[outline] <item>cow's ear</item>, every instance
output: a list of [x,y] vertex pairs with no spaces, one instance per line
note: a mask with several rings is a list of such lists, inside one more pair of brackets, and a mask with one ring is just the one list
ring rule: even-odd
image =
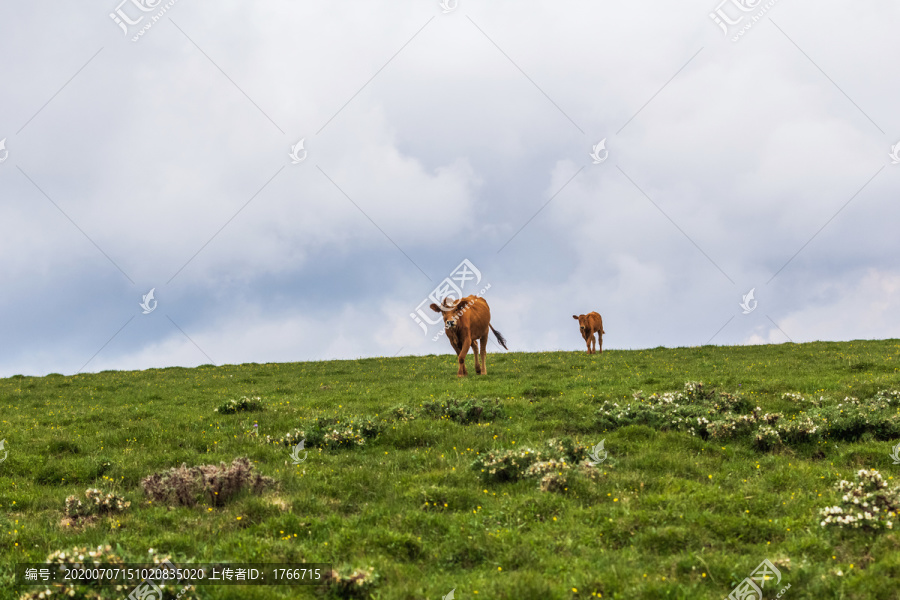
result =
[[433,303],[429,305],[431,309],[436,312],[441,312],[441,310],[439,306],[437,304]]
[[574,315],[573,314],[573,319],[578,320],[578,316]]

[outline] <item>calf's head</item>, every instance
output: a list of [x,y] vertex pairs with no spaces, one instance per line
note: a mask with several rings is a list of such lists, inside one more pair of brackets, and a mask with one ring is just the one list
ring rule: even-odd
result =
[[466,302],[454,299],[448,297],[443,300],[440,306],[433,303],[429,307],[436,312],[441,312],[445,325],[445,329],[452,330],[458,326],[460,318],[464,313],[466,309]]
[[587,315],[581,315],[577,316],[573,315],[573,319],[577,320],[579,323],[579,328],[582,334],[589,328],[589,324]]

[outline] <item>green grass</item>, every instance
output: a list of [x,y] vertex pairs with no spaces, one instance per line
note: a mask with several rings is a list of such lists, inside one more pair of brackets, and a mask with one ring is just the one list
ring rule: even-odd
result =
[[[630,403],[633,392],[681,391],[687,381],[742,395],[765,412],[799,413],[781,394],[795,392],[836,403],[851,395],[865,400],[881,389],[900,389],[900,340],[733,347],[707,347],[628,351],[489,354],[487,375],[457,379],[455,358],[450,355],[286,364],[259,364],[0,379],[0,436],[9,455],[0,468],[0,599],[14,598],[12,568],[17,562],[43,562],[52,551],[110,544],[125,562],[146,562],[148,548],[172,555],[175,562],[327,562],[343,572],[373,567],[379,578],[371,597],[386,600],[440,598],[454,588],[456,599],[494,599],[647,598],[722,599],[766,557],[781,567],[785,598],[895,599],[900,572],[900,536],[895,532],[836,531],[820,527],[819,509],[839,503],[834,484],[861,469],[877,468],[892,485],[900,480],[900,469],[888,456],[897,441],[866,434],[853,441],[830,439],[759,452],[747,438],[720,441],[639,424],[616,428],[598,427],[597,410],[606,402]],[[563,492],[541,492],[536,479],[488,484],[470,467],[479,455],[525,447],[546,448],[550,439],[566,437],[590,447],[604,439],[608,454],[595,480],[575,476]],[[168,507],[149,502],[139,486],[143,477],[181,465],[227,464],[244,455],[278,486],[259,495],[243,493],[224,506]],[[77,527],[63,527],[65,499],[93,486],[132,502],[127,510]],[[307,443],[308,459],[291,465],[290,447],[264,442],[299,429],[319,435],[330,427],[355,427],[367,422],[384,426],[366,433],[364,445]],[[222,599],[317,598],[316,588],[199,586],[197,596]],[[221,414],[214,410],[230,400],[261,397],[262,411]],[[418,416],[405,421],[392,416],[399,405]]]

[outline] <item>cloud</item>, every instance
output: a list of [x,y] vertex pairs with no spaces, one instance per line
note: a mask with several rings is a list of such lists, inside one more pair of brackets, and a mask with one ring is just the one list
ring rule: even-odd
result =
[[805,300],[801,309],[788,311],[784,316],[775,319],[778,327],[765,327],[745,339],[747,344],[780,343],[785,341],[785,332],[796,342],[819,341],[848,341],[858,339],[887,339],[900,338],[900,273],[896,270],[883,270],[868,268],[845,281],[824,281],[807,292]]
[[[832,0],[808,9],[780,2],[735,44],[708,17],[715,6],[700,0],[677,6],[657,0],[639,5],[464,2],[444,15],[436,3],[355,2],[339,13],[320,3],[293,3],[274,9],[228,1],[211,7],[179,2],[135,44],[102,10],[67,7],[49,13],[24,4],[3,9],[18,25],[0,43],[10,84],[0,99],[0,139],[6,136],[10,158],[0,166],[0,315],[0,374],[76,370],[97,352],[87,369],[209,363],[185,333],[217,363],[449,352],[449,344],[422,331],[409,314],[464,257],[484,273],[494,322],[516,350],[582,349],[571,315],[596,310],[604,316],[606,348],[769,342],[897,336],[892,297],[896,289],[896,168],[886,154],[900,138],[900,123],[893,108],[900,81],[857,65],[884,62],[900,12],[895,3],[879,0],[868,11],[852,11]],[[140,315],[137,302],[152,287],[161,305],[153,315]],[[737,303],[750,288],[756,288],[760,309],[743,316]],[[605,137],[610,155],[602,165],[591,165],[590,147]],[[309,157],[293,166],[287,152],[303,137]]]

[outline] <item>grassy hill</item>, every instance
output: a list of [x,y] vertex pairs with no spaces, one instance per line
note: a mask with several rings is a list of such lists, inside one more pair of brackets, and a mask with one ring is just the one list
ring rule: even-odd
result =
[[[149,548],[176,562],[330,562],[342,578],[368,571],[361,585],[318,587],[198,587],[181,598],[319,598],[439,599],[454,589],[455,599],[724,598],[766,558],[780,571],[781,581],[765,584],[765,598],[799,598],[896,599],[900,572],[900,537],[884,512],[861,528],[822,526],[821,508],[842,504],[838,481],[854,481],[860,469],[878,469],[889,487],[900,481],[900,467],[888,456],[900,438],[900,395],[878,392],[900,389],[900,340],[733,347],[708,347],[627,351],[488,354],[488,376],[473,375],[458,381],[452,355],[286,364],[259,364],[0,379],[0,436],[8,453],[0,468],[0,598],[15,598],[34,587],[13,591],[13,564],[44,561],[54,551],[103,546],[125,562],[147,562]],[[146,495],[141,480],[180,465],[229,464],[248,456],[255,471],[274,480],[270,486],[221,497],[198,492],[191,507]],[[79,519],[71,494],[89,506],[88,487],[131,503],[125,510]],[[215,410],[243,397],[260,398],[258,409],[227,414]],[[307,459],[292,465],[291,450],[303,438]],[[887,506],[895,498],[887,488],[870,497]],[[601,440],[604,444],[592,467],[582,462]],[[103,597],[125,597],[104,587]]]

